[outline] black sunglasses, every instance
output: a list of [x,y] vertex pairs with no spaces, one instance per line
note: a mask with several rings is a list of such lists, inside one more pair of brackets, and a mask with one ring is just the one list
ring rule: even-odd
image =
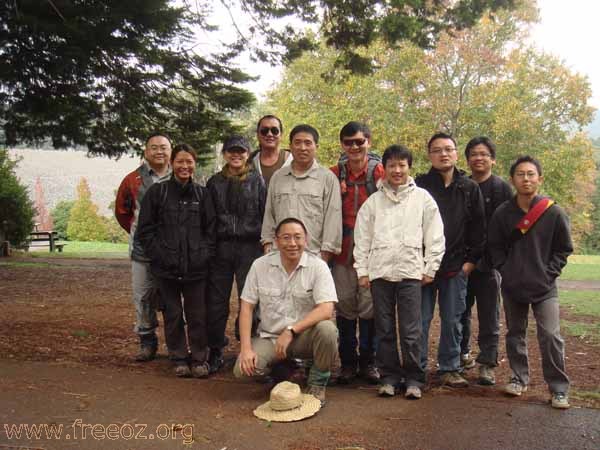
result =
[[269,132],[270,131],[273,136],[278,136],[280,132],[279,128],[277,127],[264,127],[259,129],[260,135],[267,136]]
[[343,146],[351,148],[354,144],[358,147],[360,147],[366,143],[367,139],[363,138],[359,138],[357,139],[343,139],[342,142]]

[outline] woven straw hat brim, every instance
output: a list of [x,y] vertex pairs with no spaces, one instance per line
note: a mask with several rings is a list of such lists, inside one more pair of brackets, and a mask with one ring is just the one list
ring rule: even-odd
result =
[[253,411],[254,415],[260,419],[273,422],[287,422],[298,421],[313,416],[321,407],[320,401],[312,395],[308,394],[302,394],[303,397],[302,404],[298,407],[294,409],[285,411],[278,411],[271,409],[269,401],[259,406]]

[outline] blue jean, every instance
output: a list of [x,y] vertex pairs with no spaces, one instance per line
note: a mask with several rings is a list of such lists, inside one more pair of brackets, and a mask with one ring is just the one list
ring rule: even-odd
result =
[[[375,335],[375,324],[373,319],[368,320],[360,318],[352,320],[346,319],[338,315],[336,321],[339,332],[339,353],[342,366],[356,368],[358,362],[361,368],[365,368],[370,365],[374,364],[374,359],[377,343]],[[359,329],[359,339],[357,342],[357,334],[356,332],[357,320]],[[359,347],[358,351],[360,356],[357,355],[357,344]]]
[[462,334],[461,318],[466,306],[465,300],[466,296],[467,277],[463,271],[450,278],[436,278],[433,283],[427,285],[422,288],[422,316],[421,365],[424,371],[427,367],[428,357],[428,340],[429,330],[435,307],[436,297],[439,301],[439,313],[441,321],[441,332],[438,349],[438,356],[439,372],[452,372],[460,370],[460,357]]

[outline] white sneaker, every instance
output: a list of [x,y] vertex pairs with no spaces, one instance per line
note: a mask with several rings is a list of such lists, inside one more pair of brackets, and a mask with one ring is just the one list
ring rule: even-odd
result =
[[512,378],[508,384],[503,387],[503,392],[509,395],[514,396],[520,396],[527,391],[527,386],[522,384],[517,378]]
[[419,387],[415,386],[409,386],[406,391],[404,396],[408,399],[421,399],[422,395],[421,389]]

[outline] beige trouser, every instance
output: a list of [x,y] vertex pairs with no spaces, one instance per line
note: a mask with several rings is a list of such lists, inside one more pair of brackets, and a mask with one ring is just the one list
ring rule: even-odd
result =
[[[334,323],[329,320],[325,320],[299,334],[291,343],[287,351],[288,358],[313,359],[313,367],[319,371],[324,373],[330,371],[335,357],[337,353],[337,329]],[[257,360],[255,376],[267,375],[270,371],[270,366],[278,361],[275,350],[275,339],[267,338],[254,337],[252,340],[252,346],[254,351],[257,355]],[[239,356],[234,367],[234,374],[236,378],[245,377],[240,368],[240,360]]]
[[346,266],[339,264],[335,264],[332,270],[332,275],[334,280],[338,301],[336,305],[336,313],[342,317],[349,320],[354,320],[358,318],[368,320],[373,319],[373,302],[370,290],[366,288],[359,287],[358,283],[357,272],[352,266]]

